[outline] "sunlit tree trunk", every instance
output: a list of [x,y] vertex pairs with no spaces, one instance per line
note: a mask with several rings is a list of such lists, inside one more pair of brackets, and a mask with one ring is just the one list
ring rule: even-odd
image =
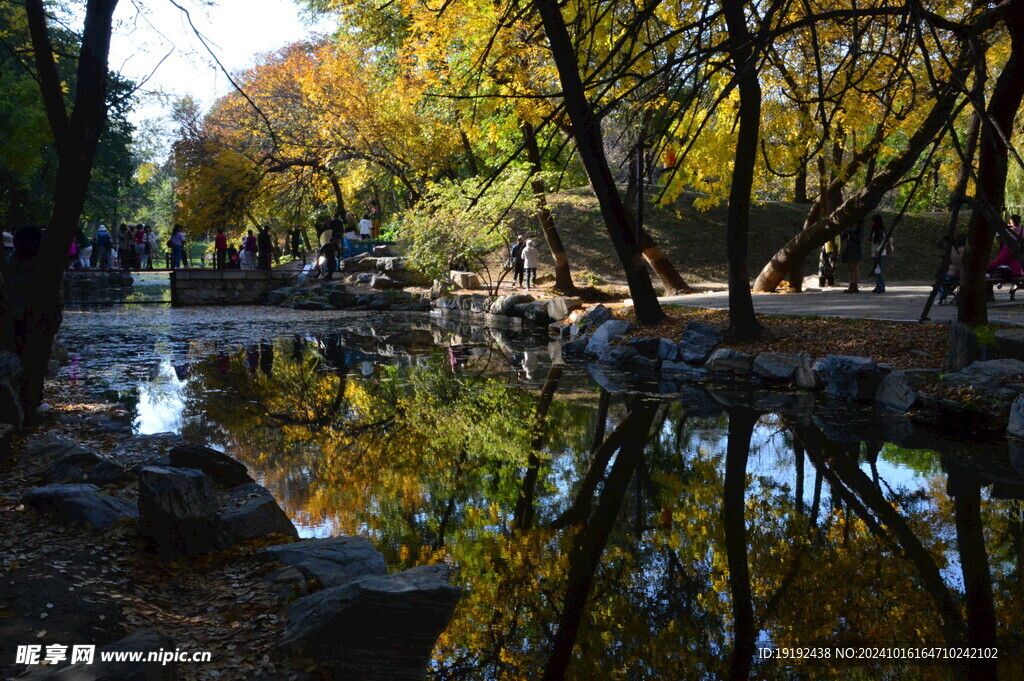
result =
[[559,74],[565,107],[572,124],[572,131],[578,153],[599,203],[604,221],[627,280],[637,321],[643,325],[656,324],[665,318],[644,263],[636,229],[617,188],[605,154],[600,122],[589,100],[581,78],[576,53],[557,0],[534,0],[534,5],[538,10],[549,42],[551,53]]
[[554,261],[555,277],[555,288],[562,292],[568,293],[575,290],[568,258],[562,241],[547,203],[546,196],[547,192],[544,180],[540,173],[542,169],[541,157],[534,127],[530,122],[523,121],[521,125],[528,159],[532,169],[531,185],[537,205],[537,219]]

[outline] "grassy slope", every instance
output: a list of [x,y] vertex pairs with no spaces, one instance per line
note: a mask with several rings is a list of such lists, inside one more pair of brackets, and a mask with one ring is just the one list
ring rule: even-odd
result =
[[[726,204],[722,204],[705,212],[693,208],[694,194],[684,193],[674,204],[660,208],[649,205],[645,208],[645,223],[656,241],[680,270],[688,282],[725,282],[727,273],[725,242]],[[587,188],[548,196],[574,270],[587,270],[612,283],[621,283],[622,275],[602,221],[596,199]],[[887,279],[893,281],[931,281],[941,255],[935,243],[948,227],[948,215],[939,213],[904,215],[897,227],[894,236],[896,251],[887,268]],[[808,207],[785,202],[768,202],[755,205],[751,211],[750,258],[751,277],[755,277],[766,262],[789,238],[801,229]],[[805,269],[805,275],[817,274],[817,254]],[[896,214],[892,212],[880,211],[888,227]],[[870,265],[866,261],[861,270],[862,279],[868,275]],[[845,268],[839,273],[838,282],[845,282]],[[865,245],[865,256],[869,255],[869,248]],[[963,230],[967,222],[961,217]]]

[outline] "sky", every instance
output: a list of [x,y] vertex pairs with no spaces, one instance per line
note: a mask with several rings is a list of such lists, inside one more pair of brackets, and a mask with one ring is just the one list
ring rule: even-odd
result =
[[[144,92],[160,91],[173,96],[194,95],[206,108],[219,96],[231,90],[230,84],[189,26],[184,14],[168,0],[120,0],[115,16],[115,32],[111,42],[110,68],[136,81],[149,78],[143,88]],[[327,22],[311,27],[304,23],[299,7],[293,0],[218,0],[214,6],[206,6],[197,0],[178,0],[178,4],[189,10],[193,22],[228,71],[233,72],[251,65],[258,53],[272,51],[317,32],[328,32],[330,27]],[[134,123],[159,116],[167,111],[169,102],[148,95],[141,98],[133,118]]]

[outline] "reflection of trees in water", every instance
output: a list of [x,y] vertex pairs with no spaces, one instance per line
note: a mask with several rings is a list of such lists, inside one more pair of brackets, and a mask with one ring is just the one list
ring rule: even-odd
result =
[[[760,639],[784,645],[862,641],[881,644],[989,640],[993,631],[1020,631],[1022,537],[1020,503],[989,500],[971,480],[951,497],[938,485],[915,491],[892,489],[874,464],[874,446],[861,469],[861,448],[831,443],[812,426],[731,407],[728,419],[689,418],[680,404],[655,404],[607,392],[590,401],[562,394],[563,369],[549,369],[541,390],[530,392],[493,377],[471,358],[455,371],[446,356],[416,367],[380,366],[366,379],[348,368],[365,359],[339,340],[288,340],[274,348],[272,371],[250,373],[238,348],[222,374],[214,360],[196,366],[206,388],[222,391],[212,400],[199,391],[191,395],[224,430],[216,436],[266,481],[292,516],[309,525],[329,521],[339,532],[370,535],[394,568],[448,558],[469,588],[439,645],[433,675],[440,679],[519,679],[543,674],[547,679],[746,678],[836,678],[836,667],[787,667],[753,660],[750,653]],[[876,664],[841,672],[854,678],[948,678],[948,668]],[[944,578],[953,556],[963,574],[964,594]],[[994,671],[977,664],[963,674],[994,679]],[[793,488],[770,472],[797,471]],[[757,453],[748,453],[753,432]]]

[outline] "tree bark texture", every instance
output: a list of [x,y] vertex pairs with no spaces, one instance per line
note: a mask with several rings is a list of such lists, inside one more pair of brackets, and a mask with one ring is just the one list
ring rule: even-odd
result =
[[531,185],[537,205],[537,219],[554,261],[555,275],[555,288],[562,292],[571,292],[575,290],[567,254],[546,201],[547,190],[543,179],[540,174],[542,169],[541,158],[534,128],[530,122],[523,121],[521,126],[528,159],[532,169]]

